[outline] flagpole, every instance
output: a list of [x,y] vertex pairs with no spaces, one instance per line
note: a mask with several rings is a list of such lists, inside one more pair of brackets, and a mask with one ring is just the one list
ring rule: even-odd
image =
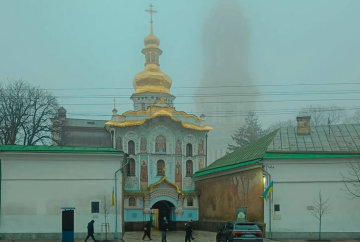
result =
[[[272,193],[270,193],[269,196],[269,236],[270,240],[272,237],[272,233],[271,218],[272,216],[271,215],[272,199]],[[269,177],[268,181],[269,187],[271,183],[271,176],[262,166],[261,168],[265,174]]]

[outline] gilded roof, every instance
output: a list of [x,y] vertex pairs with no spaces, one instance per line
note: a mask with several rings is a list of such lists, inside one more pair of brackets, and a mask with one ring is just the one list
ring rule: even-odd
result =
[[209,131],[213,129],[209,126],[205,125],[201,125],[201,120],[194,115],[189,115],[184,112],[180,111],[176,111],[175,108],[167,105],[162,106],[158,106],[162,101],[158,101],[156,106],[150,106],[147,110],[133,111],[129,111],[121,115],[117,116],[117,120],[112,120],[105,123],[106,126],[115,127],[119,127],[123,128],[124,127],[139,126],[143,124],[148,120],[153,119],[157,117],[170,117],[173,121],[178,122],[185,128],[200,131]]

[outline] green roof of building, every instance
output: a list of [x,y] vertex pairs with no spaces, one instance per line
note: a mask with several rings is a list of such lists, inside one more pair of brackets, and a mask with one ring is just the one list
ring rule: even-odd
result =
[[239,148],[235,151],[220,158],[207,167],[195,173],[193,177],[198,177],[210,173],[227,170],[242,166],[254,164],[264,158],[269,159],[300,159],[333,158],[360,157],[360,125],[356,124],[354,125],[331,125],[310,127],[310,134],[303,135],[297,133],[297,127],[282,128],[278,129],[247,146]]
[[34,146],[14,145],[1,145],[0,148],[0,153],[7,152],[12,152],[33,153],[80,153],[109,154],[124,154],[124,152],[113,148],[106,148],[84,147],[78,147],[56,146]]
[[263,137],[249,145],[240,148],[231,153],[228,154],[217,160],[211,164],[207,167],[201,170],[194,174],[194,178],[195,177],[214,172],[224,170],[224,167],[230,167],[229,169],[233,168],[233,165],[237,165],[237,164],[261,159],[266,152],[269,145],[271,143],[277,132],[275,131]]

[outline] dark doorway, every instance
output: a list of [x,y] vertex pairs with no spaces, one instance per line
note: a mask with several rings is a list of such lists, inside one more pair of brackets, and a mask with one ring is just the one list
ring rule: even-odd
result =
[[157,209],[158,211],[157,218],[155,217],[154,219],[158,221],[157,223],[160,227],[163,223],[165,217],[170,223],[171,219],[171,214],[172,208],[176,207],[172,203],[168,201],[162,200],[163,201],[159,201],[154,204],[151,209]]

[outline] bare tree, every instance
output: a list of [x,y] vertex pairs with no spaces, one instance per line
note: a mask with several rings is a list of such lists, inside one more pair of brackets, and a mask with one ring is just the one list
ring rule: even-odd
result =
[[348,176],[346,176],[341,173],[345,187],[345,189],[343,189],[347,194],[351,196],[351,199],[360,197],[360,163],[358,162],[350,162],[347,164],[349,168],[348,174],[349,172]]
[[311,212],[311,214],[319,220],[319,240],[321,240],[322,221],[322,219],[324,215],[329,213],[331,208],[330,207],[328,204],[330,197],[326,199],[323,198],[321,191],[320,190],[318,196],[317,200],[315,197],[314,202],[314,209],[309,211]]
[[328,125],[330,121],[330,124],[342,124],[346,116],[346,113],[344,109],[338,107],[333,105],[331,106],[320,106],[310,105],[303,108],[302,108],[298,114],[300,116],[311,116],[311,126]]
[[[8,85],[0,87],[0,142],[3,144],[14,145],[12,144],[33,145],[40,144],[51,145],[51,141],[55,141],[56,144],[58,140],[53,140],[52,131],[53,126],[65,126],[66,124],[65,120],[57,119],[57,114],[58,104],[56,98],[50,93],[45,90],[32,86],[26,82],[19,80],[17,81],[10,81]],[[59,130],[61,133],[63,129],[54,129]]]
[[360,124],[360,109],[356,110],[352,115],[349,115],[349,117],[347,117],[345,122],[349,124]]
[[107,239],[107,217],[111,211],[113,207],[112,208],[111,200],[108,200],[106,195],[104,195],[103,203],[102,204],[101,208],[101,212],[104,216],[105,218],[105,241],[109,241]]
[[270,125],[267,130],[267,133],[269,133],[276,130],[285,127],[283,128],[288,127],[296,127],[296,122],[295,117],[294,119],[290,119],[283,121],[278,121]]

